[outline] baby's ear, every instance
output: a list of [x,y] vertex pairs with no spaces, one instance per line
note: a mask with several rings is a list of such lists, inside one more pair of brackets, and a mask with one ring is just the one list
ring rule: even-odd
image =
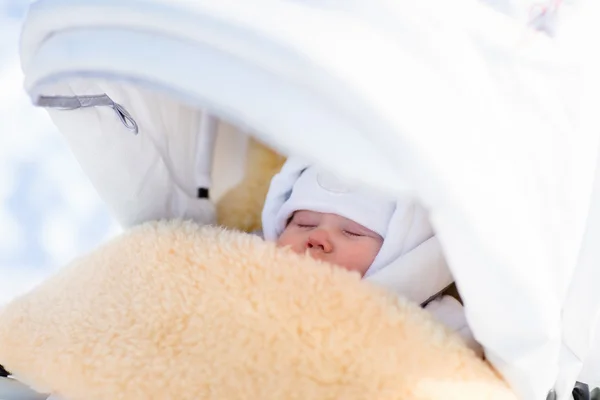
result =
[[261,214],[272,177],[279,172],[286,159],[270,148],[251,137],[249,140],[245,166],[245,175],[241,182],[223,195],[216,205],[217,223],[228,228],[249,232],[260,230],[262,226]]

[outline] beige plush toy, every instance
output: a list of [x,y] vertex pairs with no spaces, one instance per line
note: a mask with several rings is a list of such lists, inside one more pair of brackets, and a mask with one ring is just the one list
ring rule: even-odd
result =
[[128,231],[89,254],[77,259],[31,292],[0,309],[0,365],[41,393],[51,393],[65,400],[120,400],[175,399],[179,400],[290,399],[398,400],[473,399],[516,400],[514,395],[489,365],[480,359],[455,336],[418,307],[362,280],[357,274],[278,248],[255,235],[180,221],[151,222]]
[[246,232],[252,232],[261,229],[261,212],[270,183],[271,178],[280,170],[286,159],[270,148],[252,138],[249,141],[246,160],[246,174],[241,183],[225,193],[216,205],[217,221],[220,225]]

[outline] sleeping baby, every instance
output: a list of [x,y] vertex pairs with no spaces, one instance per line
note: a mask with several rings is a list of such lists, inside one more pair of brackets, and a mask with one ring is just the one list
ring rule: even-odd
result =
[[385,286],[399,294],[419,302],[440,321],[459,333],[468,345],[481,355],[481,347],[475,340],[468,327],[461,303],[452,297],[441,295],[435,280],[441,276],[450,276],[443,255],[436,256],[435,237],[426,211],[412,199],[395,199],[361,186],[344,181],[299,159],[290,158],[271,182],[262,215],[264,239],[276,242],[279,246],[291,248],[294,252],[307,254],[316,259],[322,260],[360,274],[363,278]]

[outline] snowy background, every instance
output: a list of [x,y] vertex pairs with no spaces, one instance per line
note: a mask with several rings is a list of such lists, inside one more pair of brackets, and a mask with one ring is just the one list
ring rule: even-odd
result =
[[29,5],[29,0],[0,0],[0,305],[29,289],[76,256],[94,247],[116,233],[119,229],[86,177],[61,136],[52,123],[44,110],[33,107],[22,87],[23,78],[18,57],[18,43],[21,24]]

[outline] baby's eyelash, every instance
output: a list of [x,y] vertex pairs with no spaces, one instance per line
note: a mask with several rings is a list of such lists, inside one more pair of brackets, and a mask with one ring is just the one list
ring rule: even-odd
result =
[[363,236],[364,235],[348,231],[344,231],[348,234],[352,236],[359,237]]
[[304,224],[296,223],[297,226],[301,228],[310,228],[314,227],[314,225]]

